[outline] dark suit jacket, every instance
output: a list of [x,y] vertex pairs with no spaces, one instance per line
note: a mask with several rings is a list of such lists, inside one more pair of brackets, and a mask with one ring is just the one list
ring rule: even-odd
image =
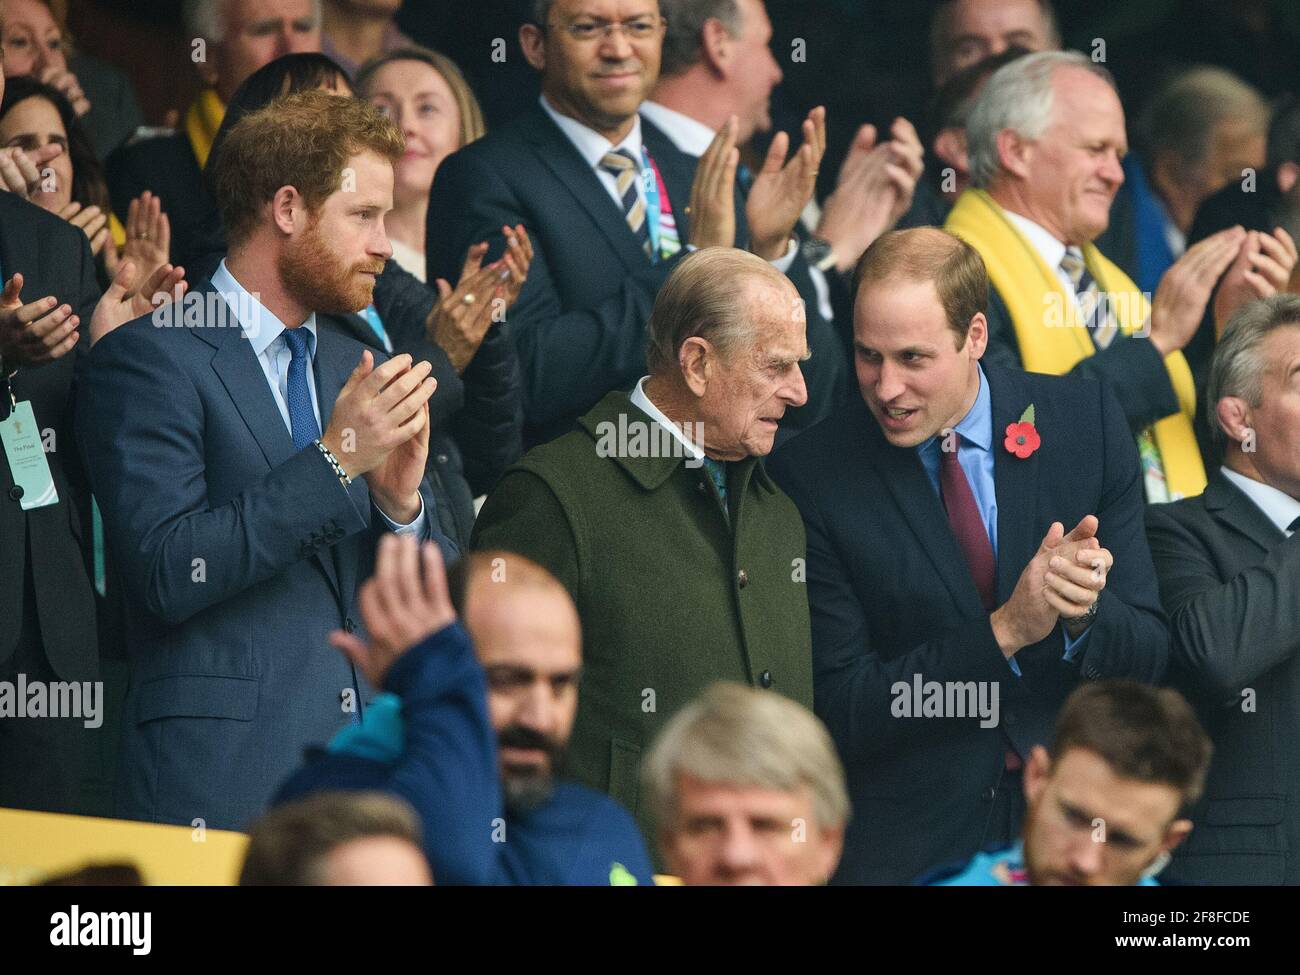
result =
[[[93,262],[85,234],[58,217],[5,191],[0,193],[0,273],[5,281],[20,272],[24,277],[21,299],[27,303],[51,295],[72,306],[81,319],[82,340],[75,349],[52,363],[21,368],[11,383],[15,399],[30,402],[39,428],[53,431],[53,449],[45,452],[60,499],[56,505],[22,511],[8,462],[0,454],[0,665],[9,659],[17,646],[24,615],[25,577],[31,576],[45,655],[57,675],[63,680],[91,680],[98,672],[95,600],[89,574],[91,537],[90,495],[75,445],[72,421],[72,387],[75,364],[89,342],[85,337],[99,295]],[[0,379],[0,418],[8,419],[10,406],[4,382]]]
[[1194,832],[1178,850],[1168,875],[1183,881],[1222,884],[1300,884],[1300,533],[1288,539],[1243,492],[1216,471],[1202,496],[1149,508],[1147,529],[1171,632],[1171,677],[1196,705],[1215,748],[1204,800],[1193,810]]
[[[801,510],[807,533],[807,574],[812,627],[816,711],[827,724],[846,767],[853,812],[837,880],[854,883],[906,883],[936,864],[969,858],[986,845],[1015,838],[985,834],[1008,747],[1025,757],[1033,745],[1049,743],[1059,703],[1080,680],[1119,676],[1157,682],[1166,670],[1168,637],[1143,536],[1143,490],[1134,443],[1116,402],[1100,385],[985,366],[992,406],[998,522],[997,602],[1005,603],[1053,520],[1070,528],[1090,512],[1100,520],[1099,540],[1116,558],[1094,622],[1072,663],[1065,662],[1062,629],[1015,655],[1024,677],[1016,678],[1001,653],[940,501],[914,449],[891,447],[860,398],[775,453],[768,469]],[[894,718],[895,683],[910,685],[917,674],[924,681],[989,682],[999,688],[1000,727],[981,727],[977,718]],[[1023,461],[1004,449],[1003,431],[1033,402],[1042,445]]]
[[[109,547],[118,558],[131,601],[127,636],[134,667],[124,713],[123,764],[118,778],[117,813],[126,817],[184,824],[200,818],[210,827],[241,828],[260,812],[279,783],[300,762],[303,747],[326,739],[348,721],[346,691],[359,711],[369,692],[349,663],[326,643],[332,629],[354,630],[356,587],[369,574],[376,537],[383,525],[361,477],[345,489],[314,446],[296,452],[260,365],[232,316],[213,321],[222,298],[205,282],[189,300],[203,299],[202,324],[159,328],[148,316],[129,323],[100,340],[78,370],[77,426],[90,477],[101,504]],[[323,430],[338,392],[361,356],[362,345],[327,327],[320,327],[314,367]],[[450,558],[456,550],[437,530],[433,496],[423,492],[434,536]]]
[[[518,349],[524,384],[525,445],[543,442],[564,433],[610,390],[630,390],[645,372],[646,323],[659,288],[687,250],[669,260],[650,265],[614,201],[566,136],[539,105],[446,159],[439,167],[430,196],[427,243],[428,279],[456,280],[468,246],[490,240],[489,261],[497,258],[504,249],[502,225],[525,224],[536,251],[521,298],[509,314],[508,329]],[[641,120],[643,139],[665,182],[681,239],[689,240],[689,218],[685,213],[696,163],[645,118]],[[810,325],[815,318],[826,332],[808,336],[815,357],[804,367],[811,401],[805,412],[828,406],[847,373],[833,334],[815,312],[815,301],[808,309]],[[791,410],[789,424],[799,422]]]
[[[131,201],[147,189],[160,198],[162,208],[169,218],[171,233],[171,261],[190,270],[198,263],[203,251],[204,236],[210,229],[216,212],[215,204],[205,187],[200,167],[184,131],[179,130],[171,135],[156,136],[124,145],[111,154],[106,163],[106,177],[114,212],[125,218]],[[190,280],[201,280],[200,276],[191,275]]]

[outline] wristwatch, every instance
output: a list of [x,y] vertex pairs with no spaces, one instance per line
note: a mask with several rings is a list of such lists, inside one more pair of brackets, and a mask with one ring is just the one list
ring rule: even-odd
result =
[[824,272],[829,270],[835,266],[837,260],[831,243],[823,238],[815,235],[810,235],[801,242],[801,254],[809,265]]
[[1085,613],[1079,616],[1070,618],[1062,618],[1063,622],[1068,626],[1078,628],[1083,628],[1090,624],[1095,618],[1098,612],[1099,600],[1095,600]]

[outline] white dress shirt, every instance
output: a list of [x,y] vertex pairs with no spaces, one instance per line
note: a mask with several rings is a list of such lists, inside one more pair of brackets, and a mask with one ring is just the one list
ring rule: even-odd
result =
[[643,387],[649,376],[640,378],[630,396],[631,403],[641,409],[674,437],[685,449],[688,457],[697,462],[702,462],[705,456],[701,447],[686,436],[678,425],[670,419],[648,398]]
[[1273,523],[1289,538],[1293,533],[1288,528],[1300,515],[1300,501],[1269,485],[1252,479],[1232,470],[1226,466],[1222,466],[1221,471],[1224,476],[1244,493],[1263,513]]
[[[292,434],[292,425],[287,403],[287,382],[292,353],[284,337],[286,325],[233,277],[223,259],[211,278],[212,285],[231,309],[232,317],[237,321],[258,360],[287,430]],[[421,510],[416,519],[407,525],[398,524],[375,505],[376,509],[392,530],[401,534],[425,536],[426,520],[423,499],[421,495]],[[307,347],[309,357],[314,364],[317,340],[316,314],[312,312],[299,327],[308,332]],[[305,372],[318,430],[323,432],[314,369],[308,367]]]
[[1053,270],[1068,294],[1076,294],[1074,283],[1060,264],[1067,250],[1067,245],[1059,240],[1049,231],[1032,220],[1004,208],[1003,212],[1013,224],[1029,242],[1049,268]]
[[[543,95],[539,97],[541,106],[557,125],[593,170],[621,213],[623,206],[615,175],[599,166],[601,159],[608,153],[618,149],[627,150],[635,161],[638,176],[642,171],[643,159],[640,117],[635,115],[632,127],[627,136],[617,144],[591,129],[577,120],[556,111]],[[639,198],[645,203],[645,192],[642,178],[634,181]]]

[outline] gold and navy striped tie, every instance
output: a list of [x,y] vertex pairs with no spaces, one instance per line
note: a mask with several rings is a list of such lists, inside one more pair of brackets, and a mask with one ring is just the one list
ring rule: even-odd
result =
[[646,204],[638,189],[640,175],[638,163],[627,149],[615,149],[603,156],[599,164],[600,168],[613,175],[628,226],[636,237],[647,257],[653,260],[652,247],[646,216]]
[[1073,283],[1089,334],[1098,350],[1105,350],[1116,337],[1118,325],[1113,316],[1109,296],[1102,292],[1093,276],[1087,268],[1082,252],[1077,248],[1069,246],[1061,261],[1061,267]]

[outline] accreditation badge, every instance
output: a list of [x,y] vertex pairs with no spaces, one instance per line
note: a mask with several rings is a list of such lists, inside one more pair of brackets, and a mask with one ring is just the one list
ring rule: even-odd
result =
[[15,487],[11,491],[11,497],[17,495],[22,511],[57,504],[59,499],[30,401],[15,402],[8,418],[0,422],[0,435]]

